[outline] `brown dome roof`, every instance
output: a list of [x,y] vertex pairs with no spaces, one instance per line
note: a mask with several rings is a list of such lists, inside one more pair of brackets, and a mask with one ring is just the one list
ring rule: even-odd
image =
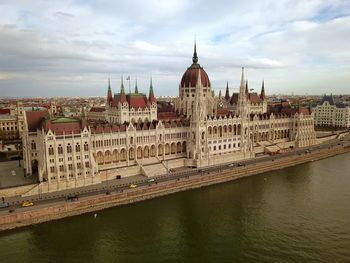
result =
[[197,64],[199,66],[195,67],[192,67],[195,65],[193,65],[187,69],[183,75],[181,82],[181,87],[194,87],[197,85],[198,77],[199,70],[201,74],[201,81],[203,86],[206,87],[210,87],[210,81],[208,76],[204,69]]
[[198,63],[198,58],[196,50],[196,45],[195,43],[194,50],[193,59],[193,63],[185,72],[182,77],[181,82],[181,87],[194,87],[197,85],[199,70],[201,74],[201,82],[204,87],[210,87],[210,81],[208,76],[204,69]]

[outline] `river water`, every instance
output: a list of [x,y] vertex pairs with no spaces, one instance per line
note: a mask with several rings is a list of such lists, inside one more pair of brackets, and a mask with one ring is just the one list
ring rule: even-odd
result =
[[95,219],[92,213],[11,231],[0,234],[0,262],[179,262],[350,262],[350,153],[281,170],[262,174],[227,183],[175,194],[135,204],[100,211]]

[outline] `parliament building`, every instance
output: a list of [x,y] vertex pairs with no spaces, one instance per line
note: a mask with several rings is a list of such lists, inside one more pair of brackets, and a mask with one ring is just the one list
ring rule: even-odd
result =
[[242,68],[241,79],[238,93],[230,94],[227,86],[225,96],[215,96],[208,74],[199,63],[195,45],[191,64],[184,73],[179,85],[179,93],[169,111],[161,114],[151,81],[148,95],[139,92],[136,83],[134,92],[126,93],[122,79],[119,93],[113,94],[109,83],[105,108],[93,108],[79,119],[53,116],[44,111],[28,111],[25,116],[25,123],[23,135],[23,151],[26,174],[38,174],[40,191],[48,192],[100,183],[101,181],[134,175],[143,175],[149,177],[170,173],[180,167],[203,167],[246,159],[269,153],[274,154],[300,147],[305,147],[315,144],[314,120],[308,109],[296,109],[279,113],[268,113],[264,82],[262,85],[260,94],[249,92],[248,85]]

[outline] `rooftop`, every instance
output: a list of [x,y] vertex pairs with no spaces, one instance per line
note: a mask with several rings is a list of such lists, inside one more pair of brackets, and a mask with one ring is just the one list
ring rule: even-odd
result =
[[57,124],[58,123],[66,123],[79,122],[80,120],[73,118],[64,117],[61,117],[51,120],[51,123]]

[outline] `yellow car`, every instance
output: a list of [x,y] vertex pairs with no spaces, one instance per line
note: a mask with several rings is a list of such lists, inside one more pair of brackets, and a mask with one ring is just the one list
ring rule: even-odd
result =
[[32,202],[23,202],[21,206],[23,207],[27,207],[32,206],[35,204]]
[[132,184],[128,187],[132,188],[136,188],[138,186],[136,184]]

